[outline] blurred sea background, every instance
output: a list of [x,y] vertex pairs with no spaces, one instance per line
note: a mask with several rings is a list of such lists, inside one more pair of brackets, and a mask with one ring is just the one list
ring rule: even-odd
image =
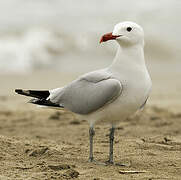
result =
[[[149,103],[156,104],[160,107],[168,107],[180,111],[181,107],[180,99],[181,95],[181,45],[180,47],[181,38],[180,34],[181,30],[181,1],[177,0],[137,0],[133,1],[129,0],[88,0],[8,0],[4,1],[0,0],[0,84],[0,104],[1,108],[20,108],[14,104],[21,104],[24,108],[25,97],[20,97],[14,93],[14,89],[18,88],[31,89],[51,89],[63,86],[76,78],[83,73],[106,67],[111,63],[116,53],[117,45],[115,41],[99,44],[99,41],[102,35],[113,30],[114,25],[122,21],[133,21],[141,25],[145,32],[145,57],[147,66],[153,82],[152,94]],[[9,97],[9,101],[1,101],[1,96],[4,100],[4,96]]]
[[[137,1],[125,0],[94,0],[90,1],[86,0],[27,0],[7,0],[5,1],[0,1],[0,74],[25,73],[30,73],[37,70],[51,70],[60,72],[81,73],[104,67],[111,63],[115,53],[117,46],[115,42],[104,43],[100,45],[99,40],[104,33],[111,32],[115,24],[122,21],[134,21],[144,27],[145,35],[145,54],[148,66],[154,66],[154,70],[160,70],[164,62],[165,70],[175,69],[173,71],[180,71],[181,66],[177,66],[181,58],[181,50],[180,46],[181,38],[180,34],[181,28],[181,2],[177,0],[155,0],[147,1],[141,0]],[[171,60],[173,63],[174,67],[170,66]]]

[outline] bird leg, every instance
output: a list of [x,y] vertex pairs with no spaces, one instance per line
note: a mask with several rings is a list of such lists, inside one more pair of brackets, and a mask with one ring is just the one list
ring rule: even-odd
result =
[[89,133],[90,147],[89,158],[89,162],[93,162],[93,158],[94,160],[93,155],[93,137],[95,134],[94,128],[91,126],[89,129]]
[[110,148],[109,155],[109,159],[107,163],[111,164],[115,163],[113,161],[113,149],[114,137],[115,127],[112,126],[112,128],[110,130],[109,138],[110,142]]

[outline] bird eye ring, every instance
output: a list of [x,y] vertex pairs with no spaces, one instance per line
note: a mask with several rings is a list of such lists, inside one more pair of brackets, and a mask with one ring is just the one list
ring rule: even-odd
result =
[[127,27],[127,31],[129,32],[133,29],[131,27]]

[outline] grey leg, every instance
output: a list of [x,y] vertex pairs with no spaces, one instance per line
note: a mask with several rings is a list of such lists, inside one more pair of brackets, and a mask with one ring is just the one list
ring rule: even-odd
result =
[[113,150],[114,136],[115,129],[112,125],[112,128],[110,130],[109,141],[110,139],[110,147],[109,158],[108,163],[113,164],[114,163],[113,160]]
[[93,162],[93,137],[95,134],[94,128],[92,127],[90,127],[89,129],[89,133],[90,147],[90,151],[89,158],[89,162]]

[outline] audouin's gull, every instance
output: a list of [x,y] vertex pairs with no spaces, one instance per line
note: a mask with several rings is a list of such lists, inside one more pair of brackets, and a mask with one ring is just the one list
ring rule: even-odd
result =
[[110,40],[116,40],[119,46],[115,57],[112,64],[109,67],[88,73],[81,76],[80,77],[64,87],[59,88],[47,91],[26,90],[18,89],[15,90],[16,93],[28,96],[35,97],[29,102],[39,105],[60,108],[64,108],[74,113],[80,117],[89,121],[90,125],[89,131],[90,145],[90,150],[89,161],[93,162],[93,136],[95,135],[94,128],[94,123],[98,120],[104,120],[112,124],[110,131],[110,150],[108,163],[113,164],[113,147],[115,126],[119,121],[123,120],[144,106],[149,96],[152,84],[144,59],[144,33],[142,27],[135,23],[131,22],[122,22],[115,25],[113,32],[103,35],[100,41],[100,43]]

